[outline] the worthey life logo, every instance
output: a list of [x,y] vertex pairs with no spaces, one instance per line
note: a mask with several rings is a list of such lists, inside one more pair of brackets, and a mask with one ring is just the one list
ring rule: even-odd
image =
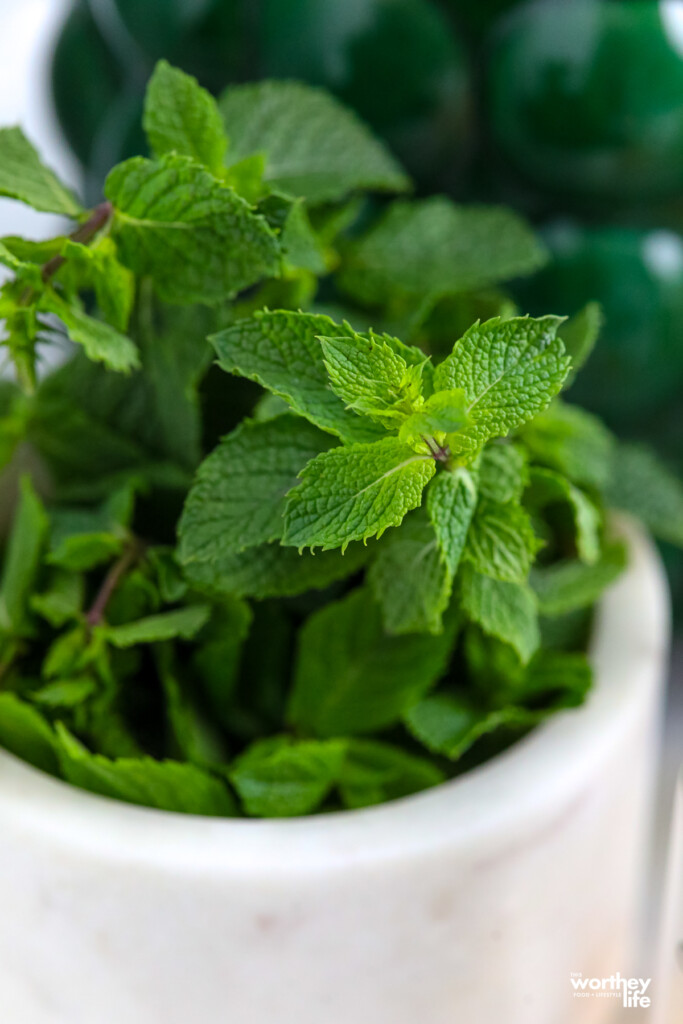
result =
[[570,982],[573,989],[573,995],[577,998],[620,998],[624,1008],[648,1008],[651,1004],[651,996],[650,991],[651,979],[629,978],[622,977],[619,972],[607,978],[586,978],[579,972],[572,972],[570,976]]

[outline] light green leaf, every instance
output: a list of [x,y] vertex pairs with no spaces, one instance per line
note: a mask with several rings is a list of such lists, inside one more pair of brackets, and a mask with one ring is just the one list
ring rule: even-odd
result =
[[38,307],[43,311],[55,314],[63,322],[72,341],[82,346],[88,358],[95,362],[101,362],[112,370],[125,373],[140,367],[140,358],[138,350],[133,341],[106,323],[89,316],[77,308],[71,306],[54,291],[48,289],[41,299]]
[[221,558],[249,547],[279,539],[284,531],[283,516],[287,492],[297,483],[297,476],[305,465],[334,443],[332,438],[301,418],[286,414],[262,423],[247,420],[223,440],[218,447],[201,465],[187,500],[179,526],[181,561],[206,561]]
[[235,761],[228,775],[249,815],[270,818],[299,816],[312,813],[319,808],[333,788],[340,774],[347,746],[343,740],[312,741],[295,741],[288,737],[273,737],[255,743]]
[[406,296],[421,303],[431,299],[430,306],[440,297],[485,288],[497,282],[534,271],[545,261],[545,253],[526,223],[512,211],[501,207],[458,206],[444,197],[434,197],[410,202],[394,202],[379,221],[362,236],[347,245],[339,279],[340,287],[362,303],[372,305],[386,303],[398,296]]
[[479,503],[468,533],[465,555],[478,572],[498,580],[521,584],[527,577],[539,546],[528,513],[518,504],[511,502],[504,504],[485,499]]
[[271,227],[279,233],[279,239],[284,259],[289,266],[308,270],[317,275],[323,274],[328,270],[325,250],[311,224],[304,199],[297,199],[283,193],[273,192],[260,201],[258,211],[264,215]]
[[0,746],[37,768],[54,775],[58,774],[58,764],[55,746],[55,736],[49,724],[39,711],[10,693],[0,693]]
[[546,616],[559,616],[575,610],[593,605],[602,595],[605,590],[620,576],[627,564],[627,555],[625,547],[621,544],[613,544],[604,548],[600,559],[590,566],[577,560],[564,561],[542,569],[534,569],[530,580],[537,597],[540,612]]
[[522,708],[508,707],[497,710],[484,710],[472,705],[467,699],[446,694],[437,694],[426,698],[411,708],[405,717],[405,722],[411,733],[433,753],[457,761],[478,739],[501,728],[510,727],[520,729],[530,728],[539,720],[537,715]]
[[529,474],[528,465],[528,458],[524,449],[520,445],[505,443],[493,443],[486,446],[482,453],[478,469],[478,487],[482,496],[496,502],[505,503],[512,501],[519,501],[528,483]]
[[455,345],[452,353],[436,368],[434,382],[435,391],[462,388],[466,396],[466,410],[473,424],[449,439],[453,455],[471,455],[489,438],[503,436],[539,414],[560,390],[569,368],[569,359],[564,353],[562,342],[555,336],[562,319],[555,317],[546,317],[536,320],[524,316],[502,321],[496,318],[483,324],[475,324]]
[[340,795],[345,806],[350,809],[366,807],[405,797],[442,783],[445,779],[444,773],[428,760],[407,752],[396,746],[372,740],[352,738],[346,741],[346,754],[339,782]]
[[405,420],[399,431],[399,438],[407,443],[414,444],[422,440],[421,447],[428,451],[429,447],[425,439],[436,439],[440,445],[451,441],[450,435],[458,433],[468,425],[469,420],[466,408],[466,396],[462,389],[439,391],[426,400],[422,406]]
[[18,126],[0,129],[0,194],[24,202],[37,210],[59,214],[75,219],[84,211],[71,192],[59,181],[55,174],[42,163],[37,152]]
[[170,761],[157,761],[150,758],[121,758],[112,760],[100,755],[91,753],[59,723],[57,727],[59,760],[63,777],[73,785],[96,794],[138,805],[174,812],[222,817],[235,815],[236,810],[234,801],[224,783],[197,766]]
[[380,612],[367,589],[361,587],[340,601],[331,603],[312,615],[301,630],[288,718],[295,727],[323,738],[370,732],[390,726],[443,675],[452,650],[456,625],[453,621],[439,637],[417,634],[392,638],[383,632]]
[[29,612],[29,599],[36,582],[49,530],[49,521],[42,503],[37,495],[29,478],[23,477],[20,487],[20,497],[15,514],[7,548],[5,553],[2,580],[0,584],[0,631],[16,636],[31,636],[32,628]]
[[215,176],[220,177],[224,169],[224,159],[227,147],[227,140],[218,106],[211,94],[201,87],[195,78],[172,66],[166,60],[159,60],[147,87],[143,120],[143,126],[153,153],[158,157],[171,152],[187,156],[206,166]]
[[336,324],[326,316],[283,311],[273,312],[265,311],[241,321],[209,339],[215,348],[222,369],[257,382],[288,402],[292,409],[321,428],[350,442],[374,440],[384,433],[380,427],[345,409],[343,401],[330,389],[319,336],[345,336],[352,338],[354,334],[350,327]]
[[602,516],[599,510],[583,491],[576,487],[565,477],[555,471],[533,466],[530,473],[530,484],[525,496],[526,503],[533,508],[544,508],[553,503],[565,503],[570,507],[575,524],[577,551],[582,561],[592,565],[600,556],[600,532],[602,524]]
[[93,245],[85,245],[66,239],[61,252],[67,262],[57,276],[57,280],[68,283],[72,275],[78,278],[77,288],[90,288],[94,290],[98,307],[103,319],[119,332],[127,331],[135,295],[135,280],[131,272],[118,261],[116,247],[110,236],[102,236]]
[[407,512],[420,504],[423,490],[435,472],[434,459],[417,454],[393,437],[371,444],[358,444],[334,449],[320,455],[306,466],[300,475],[300,482],[288,495],[285,511],[284,544],[298,548],[319,546],[323,548],[345,547],[349,542],[379,536],[389,527],[399,525]]
[[259,83],[229,87],[220,99],[219,105],[231,143],[227,162],[233,164],[262,151],[268,156],[264,178],[271,186],[318,203],[336,201],[357,189],[388,191],[405,191],[410,181],[391,155],[353,113],[324,91],[300,83],[265,81]]
[[49,584],[46,590],[38,594],[33,594],[30,599],[31,610],[35,612],[56,628],[63,626],[71,619],[76,618],[82,609],[85,593],[85,582],[82,574],[62,569],[55,569],[49,579]]
[[152,276],[159,294],[170,303],[218,303],[265,278],[278,275],[280,262],[279,246],[275,234],[263,218],[254,213],[247,203],[187,157],[168,154],[157,162],[135,157],[114,168],[105,182],[105,193],[116,208],[112,228],[122,261],[137,274]]
[[234,595],[259,599],[271,597],[288,597],[326,588],[333,583],[351,576],[362,568],[369,558],[370,552],[363,544],[349,545],[343,555],[339,549],[314,553],[308,552],[299,553],[295,548],[285,548],[275,543],[260,545],[226,557],[208,562],[190,562],[185,567],[185,575],[195,587],[211,595]]
[[471,472],[462,467],[450,472],[440,472],[427,491],[427,510],[435,532],[440,549],[452,576],[457,572],[463,552],[468,532],[477,503],[477,486]]
[[604,323],[604,316],[602,308],[598,302],[590,302],[566,321],[560,328],[558,333],[572,362],[571,370],[566,382],[566,387],[570,386],[578,372],[588,360],[595,346]]
[[615,440],[599,419],[582,409],[556,400],[551,406],[533,419],[521,433],[521,438],[530,451],[534,460],[560,472],[578,485],[600,488],[605,486],[610,477]]
[[392,634],[419,632],[441,633],[443,626],[442,619],[451,595],[453,576],[439,547],[433,527],[424,510],[420,509],[409,514],[398,529],[389,531],[381,540],[367,577],[375,597],[381,607],[385,629]]
[[535,596],[530,587],[522,584],[500,581],[473,571],[463,573],[461,584],[461,596],[462,608],[469,619],[480,626],[488,635],[498,638],[514,647],[523,662],[527,663],[540,644],[537,603]]
[[126,648],[137,644],[154,643],[175,638],[192,639],[208,621],[211,613],[210,605],[197,604],[151,616],[119,626],[101,626],[100,631],[107,641],[118,648]]
[[93,679],[86,677],[70,680],[61,680],[47,685],[36,691],[31,692],[30,697],[32,701],[48,709],[65,708],[70,709],[82,704],[90,698],[96,691],[96,685]]
[[683,486],[677,476],[646,447],[627,444],[622,444],[615,447],[609,480],[606,489],[606,500],[610,504],[637,517],[661,540],[683,547]]
[[420,396],[419,374],[411,373],[405,360],[382,337],[371,332],[367,337],[357,334],[353,337],[320,337],[320,341],[332,390],[342,399],[346,406],[376,419],[390,427],[397,417],[399,423],[410,411],[412,403]]

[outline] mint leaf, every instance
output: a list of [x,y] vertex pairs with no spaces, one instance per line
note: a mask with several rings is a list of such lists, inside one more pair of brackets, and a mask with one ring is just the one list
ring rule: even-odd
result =
[[615,581],[623,571],[627,563],[627,552],[622,544],[616,543],[605,547],[599,560],[590,565],[574,560],[564,561],[545,568],[533,570],[530,581],[537,597],[540,612],[546,616],[556,616],[565,614],[575,610],[593,605],[602,595],[605,589]]
[[243,320],[209,339],[215,348],[220,368],[255,381],[286,400],[293,410],[321,428],[350,442],[371,440],[383,435],[381,428],[346,410],[343,402],[330,388],[319,336],[354,335],[351,328],[337,325],[326,316],[282,311],[274,312],[265,311]]
[[229,772],[229,777],[249,815],[259,817],[289,817],[309,814],[319,808],[331,791],[339,776],[344,759],[346,746],[344,740],[310,741],[294,741],[288,737],[273,737],[255,743],[235,761]]
[[422,491],[435,472],[435,461],[428,456],[416,455],[410,448],[393,438],[387,438],[372,444],[358,444],[334,449],[320,455],[306,466],[300,475],[300,482],[287,496],[283,544],[299,548],[321,546],[324,550],[335,547],[345,547],[349,542],[379,536],[389,527],[399,525],[407,512],[420,504]]
[[405,191],[410,181],[391,155],[353,113],[324,91],[300,83],[266,81],[255,84],[232,86],[220,97],[219,105],[231,143],[227,162],[232,165],[260,151],[266,154],[265,179],[271,186],[318,203],[340,200],[353,190]]
[[498,638],[514,647],[523,663],[527,663],[539,645],[540,639],[536,598],[530,587],[522,584],[501,581],[473,571],[463,574],[461,585],[461,601],[463,610],[469,619],[480,626],[486,634]]
[[405,717],[405,722],[411,733],[433,753],[457,761],[477,740],[503,727],[529,728],[538,721],[538,716],[521,708],[509,707],[498,710],[487,710],[478,708],[465,698],[441,693],[426,698],[409,710]]
[[527,577],[539,546],[528,513],[519,505],[513,502],[504,504],[485,499],[480,502],[471,524],[467,539],[466,556],[478,572],[498,580],[521,584]]
[[211,613],[210,605],[197,604],[151,616],[124,625],[99,627],[100,632],[108,642],[118,648],[124,648],[145,643],[154,643],[175,638],[192,639],[208,621]]
[[580,486],[601,488],[606,485],[611,473],[614,440],[611,434],[597,418],[580,408],[556,400],[549,408],[539,414],[521,433],[522,439],[536,461],[558,471]]
[[129,535],[128,527],[133,513],[133,492],[130,486],[113,493],[102,505],[92,508],[72,508],[60,506],[52,510],[50,516],[51,524],[50,547],[47,560],[50,564],[73,570],[88,570],[109,560],[120,553]]
[[116,247],[109,236],[101,236],[93,245],[84,245],[67,239],[60,252],[67,262],[57,276],[58,281],[63,282],[71,276],[77,277],[77,289],[91,287],[94,291],[98,307],[103,319],[119,332],[125,332],[128,326],[135,296],[135,281],[131,272],[118,261]]
[[113,169],[105,182],[105,195],[116,207],[112,228],[122,262],[138,274],[152,276],[160,296],[170,303],[218,303],[265,278],[278,275],[280,255],[276,236],[262,217],[255,214],[247,203],[187,157],[170,154],[155,162],[136,156]]
[[341,398],[347,407],[378,420],[390,427],[397,416],[399,424],[411,408],[411,404],[420,396],[419,374],[409,373],[407,362],[382,337],[370,332],[369,336],[356,335],[352,337],[320,337],[320,342],[332,390]]
[[266,218],[268,222],[278,233],[284,259],[289,266],[309,270],[315,274],[323,274],[328,270],[325,250],[311,224],[304,199],[297,199],[283,193],[275,192],[262,199],[257,208]]
[[404,296],[430,307],[441,297],[488,287],[497,282],[534,271],[544,262],[545,253],[525,222],[510,210],[494,207],[458,206],[442,196],[416,201],[394,202],[381,219],[364,234],[345,248],[339,283],[341,288],[361,303],[371,305],[387,303],[397,296]]
[[71,709],[83,704],[96,692],[96,684],[93,679],[84,676],[83,678],[71,680],[62,680],[49,684],[30,694],[31,700],[47,709],[53,710],[58,708]]
[[283,531],[283,515],[287,493],[297,482],[297,475],[307,463],[334,443],[332,438],[301,418],[286,414],[265,422],[245,421],[202,463],[187,499],[179,527],[181,561],[206,561],[223,557],[248,547],[279,539]]
[[63,777],[72,784],[96,794],[143,806],[174,812],[212,816],[232,816],[235,812],[235,804],[225,784],[197,766],[170,761],[156,761],[150,758],[123,758],[111,760],[101,755],[91,753],[59,723],[57,727],[59,760]]
[[223,170],[227,141],[220,112],[214,98],[191,76],[162,60],[157,63],[146,92],[143,125],[151,150],[157,158],[172,152],[191,157],[219,178]]
[[453,576],[438,545],[434,529],[423,508],[407,515],[399,529],[389,531],[378,544],[377,552],[368,572],[368,581],[381,608],[384,624],[388,633],[399,634],[414,632],[440,633],[443,627],[442,619],[451,595]]
[[602,524],[602,515],[596,506],[583,491],[573,485],[567,478],[552,470],[536,467],[532,467],[530,474],[530,484],[525,497],[526,503],[533,508],[543,508],[556,503],[565,503],[570,507],[575,524],[577,551],[582,561],[591,564],[598,560],[600,553],[600,531]]
[[496,502],[504,503],[520,500],[528,483],[529,474],[528,465],[528,457],[524,449],[519,445],[506,443],[494,443],[487,446],[482,453],[478,469],[478,487],[482,496]]
[[192,656],[192,687],[194,692],[199,682],[208,703],[212,719],[229,729],[233,710],[232,699],[237,681],[244,644],[252,626],[252,613],[248,603],[230,594],[214,607],[209,623],[205,626]]
[[590,357],[600,334],[604,321],[604,316],[602,308],[598,302],[590,302],[565,322],[559,330],[558,334],[564,343],[566,352],[570,356],[572,365],[570,373],[567,379],[566,386],[570,386],[578,372]]
[[467,536],[477,503],[477,486],[470,471],[462,467],[450,472],[440,472],[427,490],[427,511],[435,532],[438,544],[452,577],[456,574],[463,552]]
[[53,172],[44,165],[34,147],[18,127],[0,129],[0,195],[16,199],[31,206],[36,210],[64,215],[73,218],[78,217],[83,211],[81,206],[72,194],[59,180]]
[[668,467],[648,447],[626,444],[615,446],[610,476],[606,489],[606,499],[609,504],[639,518],[659,539],[683,547],[683,487],[680,481]]
[[407,752],[396,746],[372,740],[353,738],[346,741],[346,754],[339,780],[339,790],[344,805],[350,809],[366,807],[405,797],[439,784],[445,780],[445,775],[438,767],[426,759]]
[[67,623],[71,619],[78,617],[82,609],[85,593],[85,581],[81,574],[61,569],[56,569],[52,573],[46,590],[31,596],[30,601],[30,609],[42,617],[54,627],[59,628]]
[[260,545],[226,557],[206,562],[188,562],[184,569],[186,577],[197,588],[211,595],[234,595],[259,599],[274,597],[289,597],[324,588],[355,573],[365,565],[370,551],[363,545],[350,545],[343,554],[339,549],[314,553],[308,552],[299,553],[295,548],[284,548],[275,543]]
[[537,652],[528,667],[518,693],[518,699],[534,707],[538,707],[540,702],[551,711],[578,706],[583,703],[593,683],[593,671],[584,653],[545,650],[541,649]]
[[391,725],[435,683],[445,671],[454,642],[455,622],[438,637],[419,635],[392,637],[383,632],[379,609],[366,589],[357,589],[340,601],[331,603],[312,615],[301,629],[288,718],[296,728],[322,738],[371,732]]
[[72,341],[82,346],[88,358],[96,362],[101,362],[112,370],[125,373],[140,367],[140,358],[135,343],[106,323],[89,316],[80,310],[70,305],[54,292],[49,289],[41,298],[39,308],[43,311],[55,314],[63,322]]
[[470,423],[466,408],[466,396],[462,389],[440,391],[428,398],[420,408],[408,417],[401,426],[399,436],[402,441],[413,444],[420,440],[427,451],[430,447],[426,439],[435,438],[439,444],[450,443],[450,435],[461,431]]
[[54,775],[58,774],[58,764],[55,748],[55,736],[49,724],[40,712],[11,693],[0,693],[0,746],[37,768]]
[[15,636],[31,636],[32,626],[29,610],[29,599],[35,585],[49,530],[49,521],[45,510],[28,477],[23,477],[20,486],[20,495],[5,555],[3,572],[0,584],[0,631]]
[[461,388],[466,394],[466,410],[473,424],[449,439],[452,454],[472,455],[490,437],[503,436],[539,414],[560,390],[570,365],[561,342],[556,336],[561,319],[556,317],[546,317],[535,320],[527,317],[519,317],[501,321],[499,317],[480,325],[475,323],[455,345],[453,351],[436,369],[434,380],[435,391]]

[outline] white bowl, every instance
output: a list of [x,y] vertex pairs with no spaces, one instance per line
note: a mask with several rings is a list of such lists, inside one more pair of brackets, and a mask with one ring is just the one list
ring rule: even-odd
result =
[[42,774],[5,753],[0,754],[0,1004],[4,1024],[575,1024],[609,1020],[613,1000],[573,997],[570,972],[601,978],[631,970],[631,947],[636,934],[669,625],[667,590],[661,566],[651,543],[634,526],[623,526],[632,554],[629,569],[601,602],[593,647],[596,687],[585,707],[558,715],[513,748],[470,774],[430,791],[377,808],[288,821],[215,820],[146,810],[87,794]]

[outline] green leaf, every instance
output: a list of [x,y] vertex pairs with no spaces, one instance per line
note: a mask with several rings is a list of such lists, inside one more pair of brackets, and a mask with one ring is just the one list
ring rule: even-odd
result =
[[545,261],[545,253],[526,223],[509,209],[495,207],[459,206],[442,196],[414,201],[394,202],[381,219],[359,238],[347,245],[339,278],[340,287],[361,303],[372,305],[387,303],[399,295],[430,306],[440,297],[485,288],[497,282],[534,271]]
[[496,502],[504,503],[520,500],[528,483],[529,475],[527,454],[520,445],[496,442],[486,446],[482,454],[478,469],[478,487],[482,496]]
[[10,693],[0,693],[0,746],[37,768],[54,775],[58,774],[58,762],[55,749],[55,736],[49,724],[40,712]]
[[339,396],[348,408],[376,419],[390,427],[397,416],[399,423],[410,411],[411,405],[420,395],[419,374],[410,373],[406,361],[382,337],[370,332],[369,336],[356,335],[352,337],[320,337],[320,342],[332,390]]
[[300,83],[266,81],[255,84],[232,86],[220,98],[219,105],[231,143],[227,161],[232,165],[260,151],[266,154],[265,179],[271,186],[318,203],[340,200],[353,190],[405,191],[409,186],[409,180],[391,155],[353,113],[324,91]]
[[347,747],[344,740],[310,741],[295,741],[288,737],[273,737],[255,743],[235,761],[229,772],[229,777],[249,815],[263,818],[290,817],[309,814],[318,809],[332,790],[339,776]]
[[112,229],[122,261],[138,275],[151,275],[162,298],[171,303],[218,303],[261,280],[278,274],[280,255],[276,236],[263,218],[255,214],[247,203],[187,157],[168,154],[157,163],[137,156],[111,170],[105,184],[105,193],[116,209]]
[[576,609],[592,606],[602,595],[605,590],[620,576],[627,564],[627,553],[623,544],[617,543],[605,547],[599,560],[590,565],[574,560],[564,561],[542,569],[535,569],[531,576],[531,583],[536,594],[540,612],[546,616],[554,616],[563,615]]
[[265,311],[241,321],[209,339],[217,352],[219,365],[226,371],[255,381],[287,401],[293,410],[319,427],[349,442],[373,440],[383,435],[381,428],[346,410],[343,402],[330,388],[319,337],[346,335],[353,339],[354,333],[349,327],[337,325],[326,316],[282,311],[274,312]]
[[261,545],[211,562],[190,562],[185,567],[185,574],[195,587],[212,595],[234,595],[259,599],[271,597],[288,597],[326,588],[333,583],[351,576],[362,568],[369,556],[369,550],[363,545],[350,545],[343,554],[339,549],[314,553],[308,552],[299,553],[295,548],[284,548],[277,543]]
[[461,595],[462,608],[469,619],[480,626],[488,635],[498,638],[514,647],[523,662],[528,662],[540,644],[537,604],[533,591],[526,585],[501,581],[473,571],[462,574]]
[[41,298],[39,306],[41,311],[53,313],[63,322],[72,341],[82,346],[88,358],[95,362],[101,362],[111,370],[126,373],[140,367],[140,357],[136,346],[131,340],[103,321],[98,320],[71,306],[53,291],[49,289]]
[[288,718],[295,727],[322,738],[370,732],[390,726],[444,674],[453,645],[456,624],[452,621],[441,636],[414,635],[395,637],[383,633],[380,611],[368,590],[361,588],[311,615],[301,630]]
[[103,504],[93,508],[72,508],[62,505],[52,509],[50,514],[51,524],[50,549],[47,560],[50,564],[73,570],[88,570],[106,562],[121,553],[129,535],[128,527],[132,516],[134,495],[131,487],[125,487],[113,493]]
[[610,476],[606,489],[606,500],[610,504],[637,517],[661,540],[683,547],[683,486],[678,478],[653,452],[644,446],[622,444],[615,447]]
[[63,284],[66,276],[68,285],[69,275],[76,276],[78,281],[77,289],[90,288],[94,290],[97,304],[103,319],[119,332],[127,331],[135,295],[135,280],[131,272],[118,261],[116,247],[112,239],[102,235],[94,244],[84,245],[67,238],[60,252],[67,261],[56,277]]
[[513,502],[504,504],[485,499],[480,502],[471,524],[467,539],[465,554],[478,572],[498,580],[521,584],[526,580],[539,546],[528,513],[519,505]]
[[190,157],[207,167],[215,176],[220,177],[224,169],[224,159],[227,147],[227,140],[218,106],[211,94],[201,87],[195,78],[172,66],[164,59],[157,63],[146,92],[143,125],[151,150],[157,158],[172,152]]
[[92,696],[96,689],[96,683],[90,678],[84,677],[80,679],[62,680],[49,684],[30,694],[31,700],[48,709],[65,708],[70,709],[82,704]]
[[274,192],[262,199],[258,206],[258,211],[264,215],[269,223],[278,233],[283,256],[287,264],[291,267],[306,269],[317,275],[325,274],[328,268],[324,247],[312,227],[304,199],[297,199],[282,193]]
[[430,449],[424,438],[436,438],[439,444],[450,442],[450,435],[459,433],[468,425],[469,419],[467,414],[465,393],[460,389],[439,391],[426,400],[422,406],[405,420],[399,431],[399,438],[407,443],[413,444],[422,439],[422,448]]
[[477,503],[477,486],[471,472],[462,467],[450,472],[439,473],[427,491],[427,510],[436,535],[439,546],[452,577],[457,572],[464,549],[467,536]]
[[195,676],[208,702],[212,717],[224,727],[229,728],[231,723],[232,700],[237,680],[244,644],[252,625],[252,613],[248,604],[240,598],[231,595],[225,597],[213,610],[210,621],[203,631],[202,636],[192,655],[193,689],[196,689]]
[[610,478],[615,439],[597,418],[580,408],[557,401],[527,424],[520,435],[536,461],[558,471],[580,486],[603,488]]
[[438,767],[426,759],[407,752],[396,746],[372,740],[352,738],[347,741],[345,758],[339,782],[340,795],[345,806],[350,810],[379,804],[408,796],[439,784],[445,781],[445,775]]
[[126,648],[137,644],[154,643],[175,638],[192,639],[208,621],[211,613],[210,605],[196,604],[144,618],[137,621],[117,626],[100,626],[100,631],[107,641],[118,648]]
[[526,729],[537,723],[539,717],[523,708],[509,707],[491,711],[478,708],[465,698],[444,694],[438,694],[425,698],[409,710],[405,717],[405,722],[411,733],[433,753],[456,761],[480,738],[502,728],[508,727]]
[[300,475],[300,482],[287,496],[283,544],[299,548],[321,546],[324,550],[335,547],[345,548],[349,542],[379,536],[389,527],[399,525],[407,512],[420,504],[422,491],[435,472],[435,461],[427,456],[418,455],[395,438],[388,438],[371,444],[358,444],[334,449],[319,456],[308,464]]
[[305,465],[334,443],[332,438],[303,419],[287,414],[265,422],[246,421],[233,431],[201,465],[185,505],[179,528],[181,561],[206,561],[224,557],[249,547],[279,539],[282,535],[286,494],[297,482],[297,476]]
[[559,330],[558,334],[565,346],[565,350],[571,359],[572,367],[565,386],[570,386],[578,372],[588,360],[598,339],[604,323],[604,316],[602,308],[598,302],[590,302],[566,321]]
[[529,665],[518,693],[518,699],[534,707],[548,707],[550,711],[579,706],[583,703],[591,688],[593,681],[593,672],[586,655],[582,653],[547,650],[540,649]]
[[32,595],[30,599],[30,608],[57,629],[80,614],[83,604],[85,593],[85,582],[82,574],[62,569],[55,569],[49,579],[49,584],[46,590],[40,593]]
[[453,577],[438,544],[434,529],[424,510],[420,509],[409,514],[398,529],[389,531],[378,544],[376,554],[368,573],[368,581],[381,608],[385,629],[392,634],[419,632],[441,633],[443,627],[442,618],[451,596]]
[[546,317],[535,320],[527,317],[518,317],[502,321],[498,317],[483,324],[474,324],[455,345],[452,353],[436,368],[434,382],[435,391],[461,388],[466,394],[466,410],[473,424],[449,439],[453,455],[471,455],[488,439],[497,436],[503,437],[523,423],[537,416],[560,390],[569,368],[569,360],[564,353],[562,342],[555,336],[562,319],[555,317]]
[[38,154],[33,146],[18,127],[0,129],[0,195],[19,200],[40,211],[49,212],[76,218],[84,211],[70,191],[59,181],[55,174],[42,163]]
[[30,636],[33,631],[29,611],[29,600],[36,583],[49,528],[49,521],[45,510],[28,477],[24,477],[21,482],[19,499],[5,556],[0,592],[0,631],[16,636]]
[[197,766],[170,761],[156,761],[150,758],[123,758],[112,760],[97,754],[92,754],[59,723],[57,727],[59,761],[64,778],[73,785],[99,795],[143,806],[174,812],[222,817],[235,815],[236,810],[234,802],[225,784]]
[[526,503],[533,508],[543,508],[556,503],[565,503],[570,507],[575,526],[577,550],[581,560],[589,564],[596,562],[600,554],[600,532],[602,524],[602,516],[599,510],[583,491],[576,487],[565,477],[555,471],[537,467],[532,467],[530,474],[529,488],[525,496]]

